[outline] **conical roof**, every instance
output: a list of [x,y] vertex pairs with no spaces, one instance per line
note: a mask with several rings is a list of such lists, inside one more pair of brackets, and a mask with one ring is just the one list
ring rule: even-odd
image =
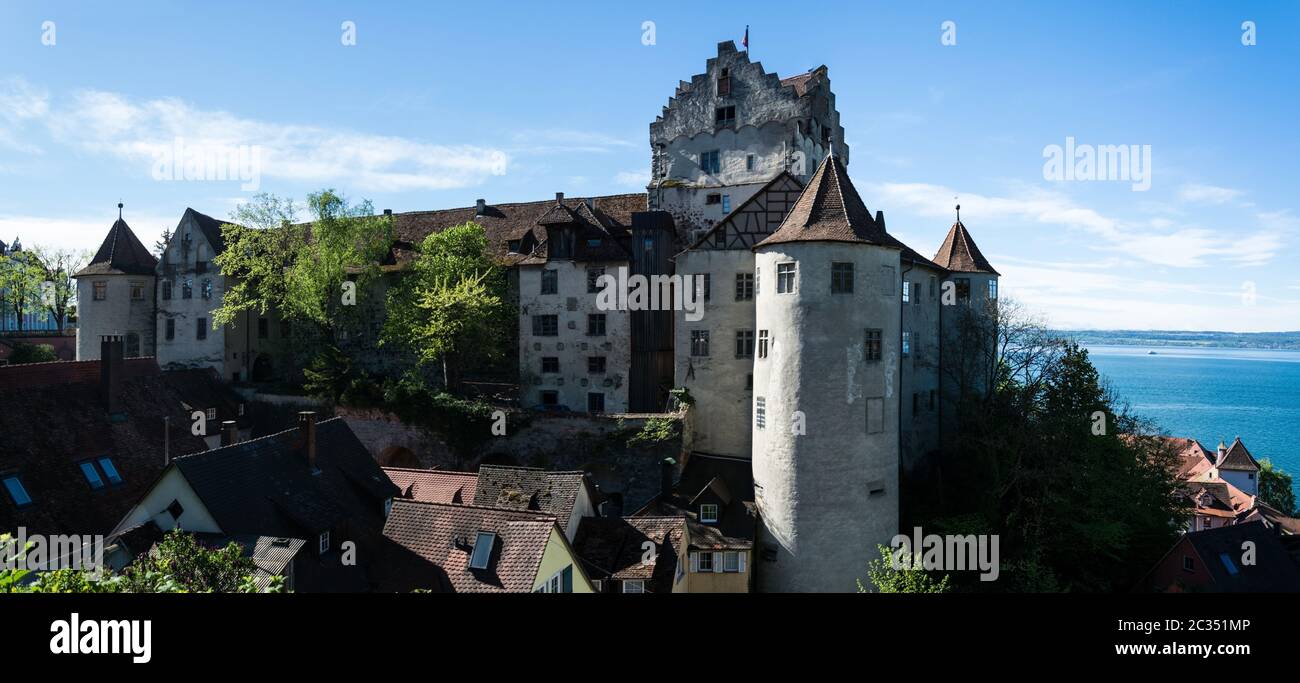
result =
[[78,277],[86,275],[117,274],[153,275],[158,261],[139,240],[123,219],[119,218],[113,225],[91,262],[74,276]]
[[983,255],[964,225],[958,220],[952,227],[933,261],[948,270],[957,272],[986,273],[1001,276]]
[[780,226],[774,233],[757,244],[755,248],[774,244],[804,241],[827,241],[871,244],[903,249],[904,245],[885,232],[884,228],[875,221],[851,181],[840,159],[831,153],[821,164]]

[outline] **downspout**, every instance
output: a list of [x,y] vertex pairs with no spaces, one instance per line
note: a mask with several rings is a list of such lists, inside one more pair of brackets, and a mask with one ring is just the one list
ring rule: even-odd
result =
[[[902,368],[903,359],[902,348],[902,337],[904,332],[903,313],[904,304],[900,286],[899,308],[900,318],[899,341],[900,347],[898,370],[898,412],[897,416],[898,424],[898,448],[899,452],[898,471],[898,478],[901,486],[903,471],[902,430],[903,395]],[[905,276],[912,268],[911,264],[900,273],[900,283],[906,282]],[[909,291],[909,295],[915,294]]]

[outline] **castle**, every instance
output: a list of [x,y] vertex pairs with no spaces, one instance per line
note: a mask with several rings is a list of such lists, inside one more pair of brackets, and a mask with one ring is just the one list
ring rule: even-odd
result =
[[[922,466],[952,422],[966,343],[961,322],[997,298],[998,275],[958,217],[934,259],[924,258],[888,232],[882,211],[871,212],[848,176],[849,155],[826,66],[783,80],[728,42],[721,43],[704,71],[681,84],[650,128],[651,174],[646,193],[492,205],[484,199],[464,208],[391,214],[398,242],[392,257],[397,270],[424,235],[471,220],[483,226],[510,278],[518,308],[519,398],[522,406],[606,413],[663,411],[671,388],[686,388],[692,397],[688,441],[699,454],[751,460],[760,535],[755,545],[757,589],[773,591],[847,591],[898,530],[900,474]],[[222,248],[218,222],[188,208],[158,263],[119,219],[90,265],[79,275],[80,314],[78,358],[91,358],[101,334],[126,335],[129,356],[156,354],[163,366],[208,366],[234,381],[269,379],[275,345],[288,339],[287,326],[263,317],[226,330],[207,330],[225,284],[210,262]],[[604,310],[596,305],[599,277],[617,272],[692,275],[704,300],[703,318],[693,319],[681,310],[642,311]]]

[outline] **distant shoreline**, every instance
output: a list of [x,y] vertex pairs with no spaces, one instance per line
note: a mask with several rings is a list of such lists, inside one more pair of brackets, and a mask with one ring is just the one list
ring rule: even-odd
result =
[[1054,330],[1055,333],[1084,345],[1143,346],[1158,347],[1290,350],[1300,351],[1300,331],[1289,332],[1237,333],[1231,332],[1199,331],[1112,330],[1111,330]]

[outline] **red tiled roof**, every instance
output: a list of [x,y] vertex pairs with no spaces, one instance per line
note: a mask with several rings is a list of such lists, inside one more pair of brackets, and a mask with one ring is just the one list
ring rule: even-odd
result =
[[[553,530],[558,532],[554,516],[474,506],[452,505],[396,499],[384,528],[384,535],[407,553],[415,555],[426,565],[425,581],[433,583],[428,586],[453,592],[531,592],[546,548]],[[496,535],[492,552],[486,569],[471,569],[468,565],[479,531],[490,532]],[[381,588],[392,588],[391,581],[380,581]]]
[[[678,556],[682,551],[687,521],[686,516],[645,516],[641,517],[609,518],[588,517],[582,519],[573,546],[594,579],[646,580],[648,592],[671,592],[677,567]],[[650,561],[644,561],[646,551],[644,545],[647,541],[655,543],[655,551]]]
[[[0,389],[23,388],[69,384],[99,383],[101,370],[99,360],[65,361],[0,366]],[[123,368],[123,379],[162,374],[154,357],[126,358]]]
[[473,473],[457,472],[437,470],[384,467],[384,471],[392,481],[402,492],[402,496],[418,501],[448,504],[469,504],[473,502],[478,476]]
[[953,225],[933,260],[937,264],[951,271],[961,272],[984,273],[1000,275],[983,255],[963,224],[959,221]]
[[1220,470],[1245,471],[1257,472],[1261,468],[1246,448],[1238,436],[1222,458],[1216,465]]
[[852,183],[839,157],[829,154],[822,163],[779,228],[772,234],[757,244],[755,248],[774,244],[804,241],[827,241],[871,244],[904,249],[904,245],[887,233],[874,219]]

